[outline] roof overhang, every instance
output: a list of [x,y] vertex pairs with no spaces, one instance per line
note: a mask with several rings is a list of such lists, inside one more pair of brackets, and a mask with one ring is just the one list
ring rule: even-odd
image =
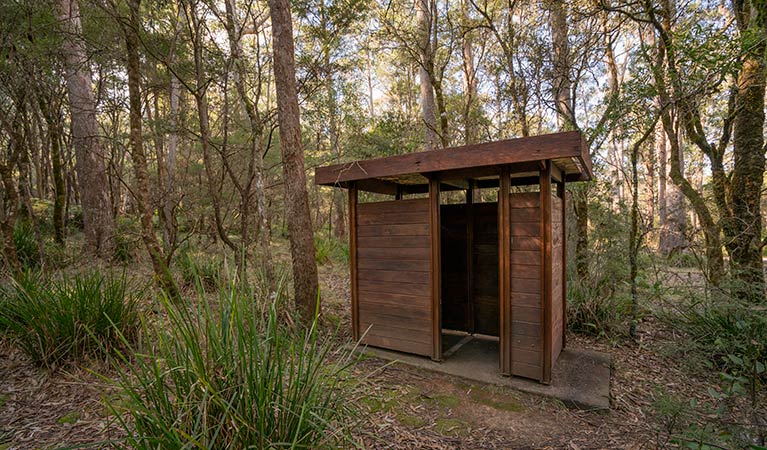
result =
[[428,179],[437,177],[447,185],[462,189],[460,180],[475,179],[491,179],[497,176],[501,167],[507,166],[520,179],[530,179],[530,172],[538,172],[545,161],[551,161],[558,170],[561,181],[588,181],[593,177],[590,154],[581,132],[573,131],[477,144],[350,162],[315,168],[315,183],[319,185],[347,187],[353,182],[362,190],[391,194],[399,192],[414,193],[428,191]]

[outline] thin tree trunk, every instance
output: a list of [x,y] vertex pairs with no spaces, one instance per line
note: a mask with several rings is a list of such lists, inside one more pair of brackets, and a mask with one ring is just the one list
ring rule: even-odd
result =
[[81,189],[81,197],[86,244],[88,250],[102,256],[111,256],[113,252],[115,224],[111,212],[111,207],[102,146],[98,134],[98,125],[96,119],[96,105],[92,90],[92,79],[87,55],[81,37],[81,24],[78,0],[58,0],[57,16],[65,34],[61,44],[70,106],[72,136],[76,154],[76,167],[79,184],[87,188]]
[[274,69],[283,171],[284,175],[286,211],[291,249],[295,297],[296,305],[305,318],[312,317],[315,311],[319,312],[319,288],[311,219],[309,207],[300,124],[300,114],[296,87],[293,33],[289,0],[269,0],[269,6],[272,22]]
[[53,214],[54,236],[56,242],[63,245],[65,243],[64,236],[64,211],[66,200],[66,186],[63,171],[63,165],[61,147],[61,136],[63,132],[60,118],[53,116],[59,112],[43,110],[43,114],[47,123],[48,137],[50,149],[50,154],[52,166],[52,175],[54,187],[54,197]]
[[662,245],[663,235],[667,226],[667,190],[668,168],[667,141],[663,124],[659,122],[656,128],[656,135],[655,139],[657,144],[658,162],[658,218],[659,236],[658,249],[661,253],[665,253]]
[[142,237],[152,262],[154,272],[159,284],[169,297],[175,301],[180,300],[180,294],[168,267],[162,250],[159,245],[155,233],[152,220],[153,215],[150,203],[149,180],[147,162],[143,146],[141,102],[140,82],[141,76],[138,33],[140,28],[140,0],[128,0],[129,14],[128,22],[122,25],[126,46],[128,83],[129,93],[129,112],[131,153],[135,176],[135,186],[134,191],[142,229]]
[[[558,125],[559,131],[564,131],[576,129],[576,123],[572,101],[570,74],[570,60],[568,40],[568,28],[566,7],[563,2],[555,0],[548,2],[550,28],[552,41],[553,57],[553,71],[554,75],[553,86]],[[609,45],[608,50],[611,54],[611,49]]]
[[[251,132],[252,148],[249,160],[248,175],[244,189],[241,193],[242,201],[242,206],[247,206],[250,200],[251,193],[255,193],[256,205],[256,217],[258,224],[258,239],[261,250],[261,267],[271,288],[275,286],[269,229],[269,214],[266,195],[265,169],[263,155],[264,122],[256,103],[251,100],[247,93],[245,85],[245,78],[246,72],[242,58],[241,37],[240,25],[236,23],[235,16],[236,7],[235,0],[226,0],[226,25],[229,41],[231,56],[235,71],[234,77],[235,85],[238,95],[248,117]],[[258,85],[260,86],[261,80],[259,75]],[[258,30],[253,30],[258,36]],[[258,89],[258,95],[262,92]],[[247,221],[243,224],[247,227]]]
[[[209,110],[207,98],[207,85],[209,81],[206,77],[203,67],[202,42],[201,34],[202,30],[200,19],[197,14],[195,1],[189,4],[192,26],[194,35],[192,39],[195,77],[196,86],[192,93],[195,99],[198,111],[198,120],[200,131],[200,141],[207,180],[209,194],[213,209],[215,226],[219,238],[235,253],[239,254],[240,249],[229,237],[223,223],[221,212],[221,204],[220,193],[215,185],[215,176],[210,146],[210,129]],[[238,257],[238,263],[243,261]]]
[[424,148],[427,150],[435,149],[439,147],[440,138],[437,131],[437,123],[435,115],[435,105],[434,88],[429,68],[433,68],[433,54],[431,42],[431,28],[432,22],[431,13],[431,0],[415,0],[418,28],[419,74],[421,111],[424,128]]
[[464,107],[462,112],[464,129],[464,143],[468,145],[476,142],[476,135],[473,117],[475,107],[474,105],[477,98],[477,90],[478,84],[474,62],[473,49],[471,37],[469,30],[469,21],[470,21],[468,0],[462,0],[461,4],[462,24],[462,62],[463,78],[464,100]]

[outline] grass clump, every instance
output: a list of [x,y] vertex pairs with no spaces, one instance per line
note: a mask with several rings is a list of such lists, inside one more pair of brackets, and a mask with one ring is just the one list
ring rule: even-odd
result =
[[38,268],[42,263],[36,234],[33,225],[25,221],[21,221],[13,228],[13,242],[19,262],[23,268],[28,269]]
[[204,255],[193,255],[185,250],[179,256],[177,262],[185,285],[192,287],[201,288],[207,291],[215,288],[220,285],[223,279],[224,265],[220,259]]
[[160,299],[167,321],[155,331],[152,348],[123,355],[122,362],[131,364],[118,364],[120,402],[107,402],[128,435],[122,444],[123,448],[146,449],[170,448],[230,449],[271,448],[335,448],[351,444],[350,430],[355,413],[350,400],[351,384],[344,379],[354,362],[353,351],[337,347],[330,338],[320,334],[315,323],[310,327],[289,326],[279,320],[278,311],[282,304],[285,287],[280,287],[275,301],[254,300],[254,290],[247,286],[231,284],[220,288],[219,301],[214,305],[201,295],[197,306],[179,305]]
[[126,277],[106,277],[97,272],[47,282],[37,272],[26,272],[20,275],[0,292],[0,329],[28,356],[36,363],[45,367],[54,368],[64,364],[78,361],[87,356],[104,356],[109,354],[125,340],[131,342],[135,339],[139,326],[138,302],[140,293],[130,287]]
[[332,262],[347,263],[349,260],[349,249],[347,244],[332,237],[328,237],[323,235],[316,235],[314,239],[316,260],[318,264],[323,265]]

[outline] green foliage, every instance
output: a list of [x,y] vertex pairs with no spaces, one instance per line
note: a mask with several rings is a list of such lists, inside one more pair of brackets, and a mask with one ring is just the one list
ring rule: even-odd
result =
[[33,269],[39,267],[42,263],[38,246],[37,236],[32,225],[25,221],[21,221],[14,226],[13,235],[13,239],[18,259],[23,268]]
[[105,356],[118,347],[122,339],[132,342],[137,335],[139,324],[138,302],[141,292],[130,285],[125,277],[105,277],[97,272],[54,281],[46,281],[39,273],[27,271],[0,290],[0,331],[4,331],[16,345],[37,364],[51,368],[78,361],[87,356]]
[[692,291],[682,292],[678,301],[671,304],[671,308],[658,312],[659,318],[672,327],[685,333],[688,339],[683,340],[678,350],[686,355],[693,355],[703,362],[701,369],[719,373],[720,389],[709,389],[709,395],[722,406],[717,413],[720,418],[727,418],[729,406],[740,404],[755,419],[744,425],[728,425],[724,427],[736,437],[749,441],[749,437],[762,436],[767,432],[764,422],[757,418],[765,400],[763,392],[767,379],[767,305],[751,303],[740,299],[730,293],[744,291],[730,285],[725,290],[715,291],[706,295]]
[[208,290],[212,289],[218,286],[223,278],[223,261],[214,256],[198,253],[192,253],[188,251],[183,251],[179,256],[177,261],[184,283],[188,286],[196,286],[203,289]]
[[116,226],[114,254],[114,258],[119,262],[126,263],[132,260],[134,256],[132,251],[138,246],[140,239],[140,226],[137,218],[131,217],[119,217],[117,221]]
[[286,447],[295,448],[336,448],[342,444],[349,444],[349,430],[354,412],[349,397],[349,385],[343,380],[355,358],[351,349],[336,350],[332,340],[320,335],[315,324],[307,328],[295,328],[281,322],[278,317],[286,286],[281,284],[275,301],[254,297],[254,291],[247,285],[220,286],[220,298],[217,306],[200,297],[197,309],[160,299],[168,321],[154,331],[153,347],[144,351],[135,350],[122,357],[123,365],[115,365],[120,374],[120,400],[109,405],[128,435],[120,448],[150,449],[167,448],[233,449]]
[[[628,243],[625,232],[628,227],[628,214],[622,214],[610,208],[607,196],[610,196],[609,186],[594,184],[590,189],[589,195],[591,200],[589,214],[593,226],[589,230],[589,247],[585,263],[588,273],[584,276],[578,274],[576,264],[568,264],[568,300],[567,323],[570,330],[588,335],[614,337],[625,334],[628,329],[630,302],[628,287],[629,278]],[[575,241],[567,246],[574,247]]]
[[320,234],[321,235],[316,235],[314,239],[316,260],[318,264],[325,264],[331,262],[347,263],[349,260],[349,251],[348,244],[330,237]]

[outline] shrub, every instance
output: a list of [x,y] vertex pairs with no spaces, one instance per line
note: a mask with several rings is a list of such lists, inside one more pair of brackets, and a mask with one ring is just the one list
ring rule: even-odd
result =
[[13,234],[13,239],[18,259],[23,268],[36,268],[40,266],[42,262],[40,258],[40,254],[38,246],[37,236],[32,225],[25,221],[21,221],[14,227]]
[[37,364],[52,368],[90,356],[103,356],[110,353],[125,339],[132,343],[139,328],[138,304],[139,294],[128,283],[125,277],[105,277],[97,272],[51,282],[44,281],[40,275],[34,272],[25,272],[0,292],[0,330],[4,330],[14,343]]
[[[678,352],[683,352],[688,360],[701,361],[710,369],[718,372],[720,379],[720,390],[709,389],[709,394],[724,407],[718,414],[724,419],[725,429],[735,437],[752,444],[767,435],[767,428],[762,418],[765,405],[764,387],[767,382],[767,305],[741,299],[730,292],[744,292],[729,285],[726,290],[715,290],[707,295],[691,290],[675,302],[670,302],[670,308],[656,313],[669,326],[686,334],[689,338],[676,344]],[[727,409],[732,406],[735,412],[748,416],[741,425],[737,425],[727,418]]]
[[177,260],[181,273],[182,278],[187,286],[194,286],[208,290],[212,289],[218,286],[223,279],[223,262],[217,258],[203,255],[192,256],[191,252],[183,251]]
[[125,263],[130,262],[134,256],[133,251],[140,242],[140,225],[137,219],[130,217],[121,217],[117,219],[114,247],[114,256],[116,260]]
[[319,335],[315,326],[308,328],[292,328],[278,321],[281,294],[274,302],[255,302],[252,288],[232,285],[220,288],[220,303],[214,308],[202,297],[196,310],[161,300],[168,321],[157,331],[153,348],[147,352],[135,351],[121,360],[130,364],[116,365],[121,374],[119,385],[121,392],[119,401],[109,405],[128,435],[123,444],[126,448],[149,449],[165,448],[236,449],[288,447],[293,448],[334,448],[348,442],[353,411],[348,396],[350,387],[343,378],[353,361],[353,350],[336,351],[331,339]]
[[584,280],[578,280],[572,279],[568,281],[567,325],[570,330],[574,332],[592,336],[602,336],[613,337],[624,334],[627,330],[626,323],[629,317],[629,298],[616,291],[615,287],[606,285],[607,279],[602,277],[600,283],[592,279]]
[[348,262],[349,258],[349,249],[347,244],[330,237],[320,236],[315,236],[314,240],[315,248],[315,256],[318,264],[324,264],[333,261],[344,262]]

